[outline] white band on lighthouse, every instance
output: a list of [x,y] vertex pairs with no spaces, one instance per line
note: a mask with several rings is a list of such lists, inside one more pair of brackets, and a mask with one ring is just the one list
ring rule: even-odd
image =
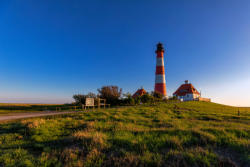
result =
[[155,51],[156,55],[156,64],[155,81],[155,87],[154,91],[159,93],[163,95],[165,97],[167,96],[166,85],[165,75],[164,60],[164,48],[162,44],[163,43],[158,43],[157,46],[157,50]]
[[163,58],[157,58],[157,61],[156,66],[164,66],[164,62]]
[[156,83],[166,83],[165,79],[165,75],[164,75],[158,74],[160,75],[156,75],[155,82]]

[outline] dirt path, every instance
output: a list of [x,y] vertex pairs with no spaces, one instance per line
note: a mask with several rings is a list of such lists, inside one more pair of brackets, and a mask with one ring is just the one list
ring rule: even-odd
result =
[[0,121],[3,121],[12,120],[25,118],[38,117],[47,116],[54,115],[58,115],[72,113],[76,113],[71,111],[63,112],[57,112],[45,111],[47,112],[43,112],[29,113],[18,113],[10,115],[0,115]]

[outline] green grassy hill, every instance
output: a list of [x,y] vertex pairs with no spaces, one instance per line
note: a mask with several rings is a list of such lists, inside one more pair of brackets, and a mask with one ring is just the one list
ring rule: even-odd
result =
[[40,118],[26,119],[19,121],[0,124],[0,166],[193,166],[250,166],[250,108],[241,108],[239,117],[237,108],[212,103],[200,102],[183,102],[170,104],[162,103],[154,105],[144,105],[133,107],[125,107],[94,111],[77,113],[58,116]]
[[31,104],[7,103],[0,103],[0,116],[3,115],[13,114],[20,113],[35,112],[46,111],[50,110],[51,111],[55,111],[57,108],[59,111],[59,108],[63,110],[74,110],[74,106],[70,104]]

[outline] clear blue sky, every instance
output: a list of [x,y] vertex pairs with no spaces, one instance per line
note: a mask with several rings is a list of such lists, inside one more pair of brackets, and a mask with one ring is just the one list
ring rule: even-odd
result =
[[0,102],[64,103],[72,100],[72,95],[76,93],[83,93],[94,92],[103,85],[118,85],[126,92],[133,92],[142,85],[147,91],[152,91],[154,87],[154,77],[156,60],[155,53],[155,46],[159,41],[163,43],[166,49],[165,60],[166,69],[167,89],[169,96],[187,79],[198,89],[202,91],[202,96],[211,97],[213,101],[226,104],[250,106],[250,0],[244,0],[179,0],[173,1],[161,0],[117,0],[94,0],[84,1],[76,0],[72,1],[64,0],[1,0],[0,5]]

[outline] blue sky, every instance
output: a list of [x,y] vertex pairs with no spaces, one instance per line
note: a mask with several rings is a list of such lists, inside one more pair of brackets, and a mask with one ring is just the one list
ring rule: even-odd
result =
[[72,101],[72,95],[78,93],[96,92],[96,89],[104,85],[118,85],[126,92],[132,93],[142,86],[148,91],[152,91],[154,87],[154,78],[156,58],[155,53],[155,46],[159,41],[163,43],[166,49],[165,59],[167,86],[169,96],[187,79],[198,89],[202,91],[203,96],[212,98],[213,101],[225,104],[241,106],[250,106],[250,1],[246,0],[188,0],[165,1],[155,0],[115,1],[107,0],[75,1],[61,0],[39,0],[35,1],[29,0],[2,0],[0,4],[0,102],[64,103]]

